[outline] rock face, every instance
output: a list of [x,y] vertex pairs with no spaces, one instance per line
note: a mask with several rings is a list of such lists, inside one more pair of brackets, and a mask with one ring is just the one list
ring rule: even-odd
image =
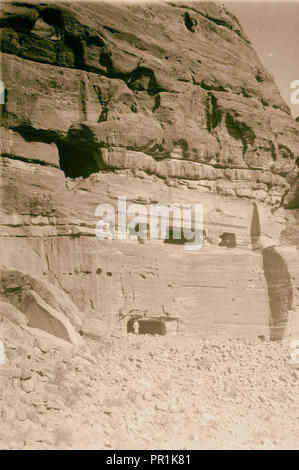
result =
[[6,270],[1,270],[1,283],[0,296],[5,302],[0,301],[1,311],[1,316],[19,325],[26,326],[33,329],[43,330],[48,333],[72,344],[76,347],[83,346],[82,340],[74,328],[72,322],[77,328],[80,323],[78,310],[65,294],[54,286],[43,281],[29,276],[18,271]]
[[[236,18],[221,6],[211,3],[156,3],[149,6],[100,3],[15,3],[4,3],[1,21],[2,37],[2,77],[6,90],[6,99],[1,112],[1,143],[3,155],[1,163],[1,265],[7,270],[18,270],[26,276],[40,277],[64,293],[66,305],[72,299],[78,310],[74,316],[63,312],[78,330],[83,322],[98,320],[111,327],[118,317],[140,310],[156,314],[179,314],[188,326],[196,326],[201,335],[216,334],[270,337],[270,328],[278,326],[274,303],[296,289],[298,277],[290,262],[270,247],[279,245],[282,232],[284,241],[295,243],[287,224],[291,220],[285,208],[296,209],[299,147],[299,128],[280,96],[273,79],[262,66]],[[102,202],[116,206],[117,195],[126,195],[128,203],[138,203],[146,207],[153,203],[204,204],[204,249],[190,254],[179,245],[150,241],[144,245],[135,240],[100,240],[95,237],[95,208]],[[283,300],[283,325],[277,338],[295,332],[289,328],[289,318],[298,316],[298,307]],[[291,279],[278,288],[281,294],[273,294],[278,284],[272,270],[280,272],[280,265]],[[219,247],[220,237],[227,233],[236,240],[236,248]],[[294,248],[292,256],[299,256]]]

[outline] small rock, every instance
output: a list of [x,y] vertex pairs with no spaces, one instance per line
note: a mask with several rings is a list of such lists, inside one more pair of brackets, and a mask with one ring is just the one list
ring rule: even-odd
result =
[[148,402],[152,401],[152,398],[151,394],[150,394],[147,392],[146,391],[143,395],[143,400],[146,401],[150,401]]
[[48,341],[42,338],[39,338],[36,343],[37,346],[42,353],[48,353],[50,350],[50,346]]
[[21,364],[21,380],[28,380],[32,378],[32,374],[30,366],[30,363],[27,361],[23,361]]
[[291,376],[296,380],[298,380],[299,374],[298,372],[294,370],[294,372],[293,370]]
[[162,401],[158,401],[160,402],[156,403],[155,408],[158,411],[162,411],[167,412],[169,409],[168,403]]
[[33,379],[31,378],[32,379],[22,381],[22,389],[27,393],[29,393],[33,391],[35,387]]
[[4,408],[2,412],[2,417],[3,421],[5,421],[9,423],[12,423],[14,421],[15,417],[15,410],[13,408],[7,407],[9,408]]
[[42,414],[46,412],[46,406],[42,404],[41,404],[37,406],[36,409],[39,414]]
[[34,392],[33,394],[32,392],[28,398],[28,403],[32,404],[32,405],[37,407],[38,406],[43,404],[43,400],[42,395]]
[[18,409],[16,413],[16,418],[20,421],[25,421],[27,417],[27,411],[25,407],[23,406],[19,408]]
[[4,377],[12,379],[15,378],[19,378],[21,374],[21,369],[13,366],[2,366],[0,369],[0,374]]
[[63,404],[60,401],[56,400],[48,400],[46,404],[47,409],[50,410],[50,409],[57,410],[61,410],[63,408]]

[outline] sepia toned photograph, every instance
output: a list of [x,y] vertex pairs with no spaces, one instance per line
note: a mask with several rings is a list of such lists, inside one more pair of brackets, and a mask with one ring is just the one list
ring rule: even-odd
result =
[[299,450],[299,1],[251,0],[226,1],[176,0],[13,1],[1,0],[0,31],[0,127],[0,450],[97,450],[102,466],[124,465],[134,469],[152,465],[195,465],[195,450]]

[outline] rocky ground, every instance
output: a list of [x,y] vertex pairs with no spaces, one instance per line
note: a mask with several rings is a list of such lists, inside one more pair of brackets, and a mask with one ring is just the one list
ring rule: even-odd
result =
[[222,339],[198,340],[195,333],[184,332],[167,336],[137,336],[125,333],[125,324],[117,331],[99,340],[84,339],[91,352],[91,356],[75,354],[42,337],[37,337],[4,319],[0,325],[1,338],[5,344],[6,362],[0,368],[0,449],[7,449],[240,449],[292,449],[298,447],[299,438],[298,423],[298,369],[291,363],[289,343]]

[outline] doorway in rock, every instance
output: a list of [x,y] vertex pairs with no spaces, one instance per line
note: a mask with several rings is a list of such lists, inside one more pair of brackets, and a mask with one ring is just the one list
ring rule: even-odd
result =
[[190,239],[185,238],[183,228],[179,227],[171,226],[173,227],[169,227],[168,232],[168,237],[164,239],[164,243],[168,244],[183,245],[186,243],[191,243],[194,241],[194,237]]
[[228,248],[232,248],[236,247],[236,240],[235,233],[229,232],[223,232],[221,236],[220,234],[221,241],[219,244],[219,246],[228,247]]

